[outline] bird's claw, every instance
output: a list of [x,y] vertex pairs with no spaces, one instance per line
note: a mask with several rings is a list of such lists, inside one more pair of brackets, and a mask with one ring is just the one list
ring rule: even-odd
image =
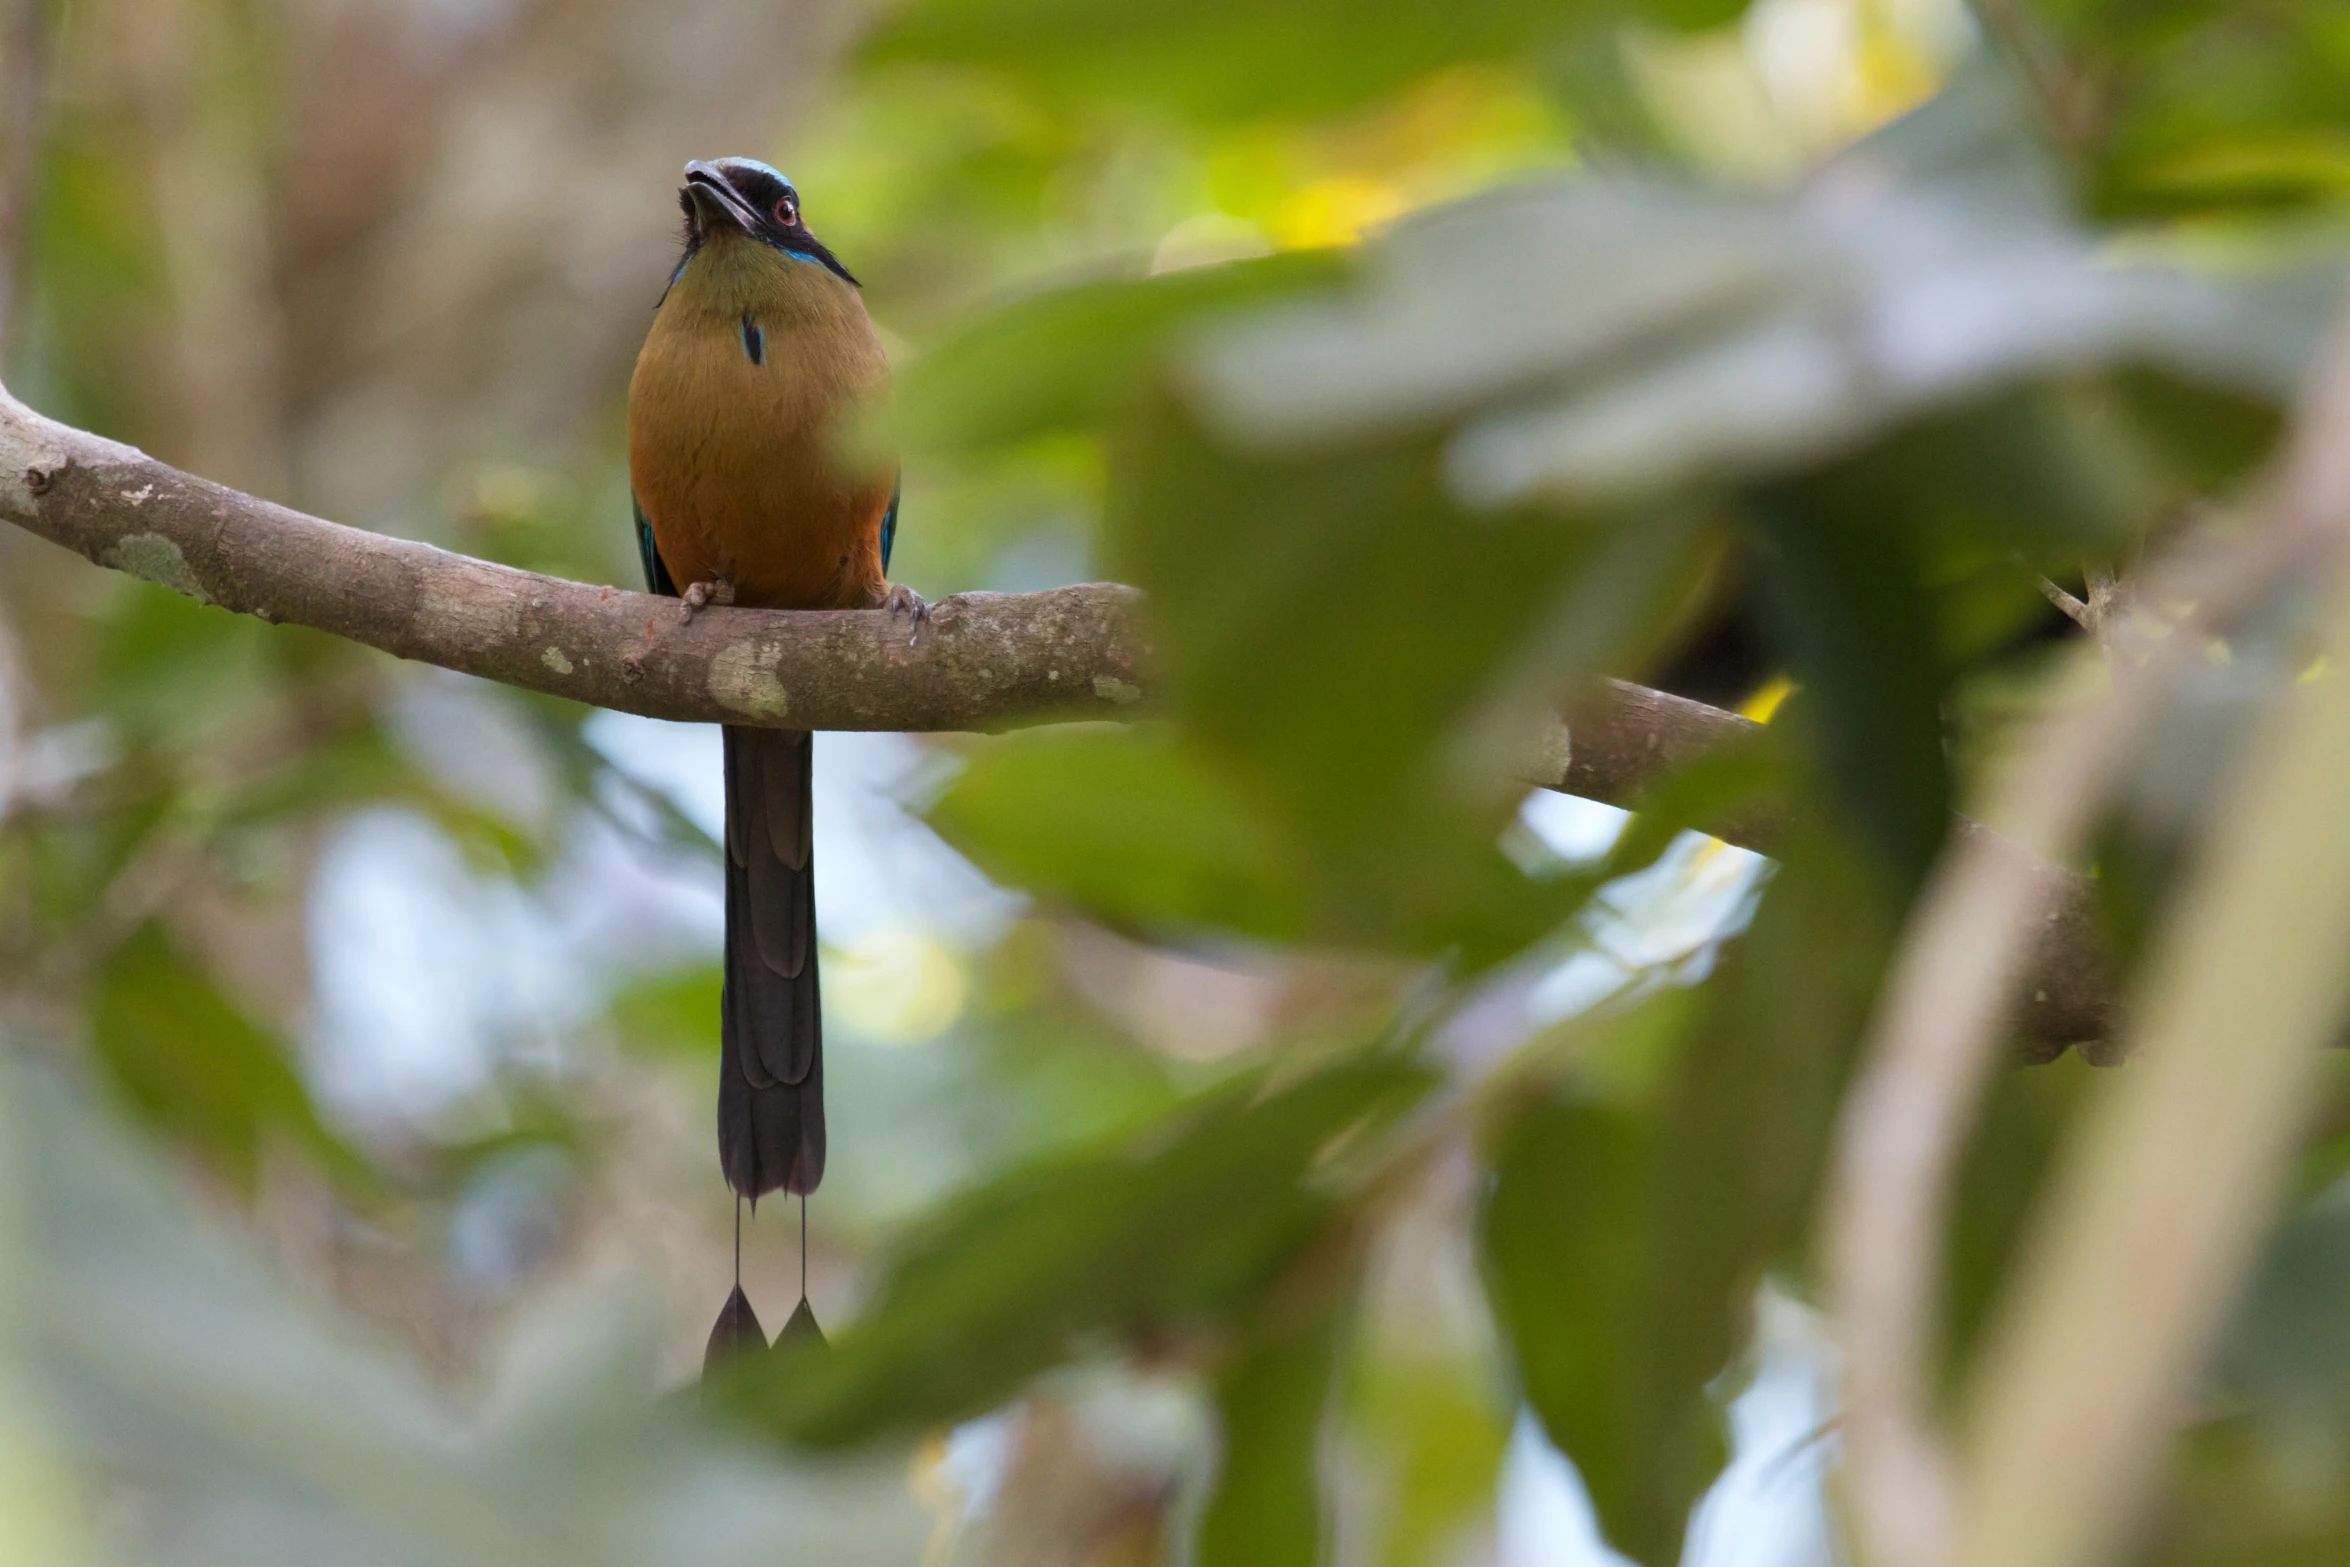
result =
[[879,607],[890,615],[894,622],[902,618],[910,622],[909,646],[917,642],[930,622],[931,608],[927,601],[916,591],[902,584],[889,584]]
[[698,610],[713,602],[723,605],[730,604],[735,596],[732,583],[723,579],[696,581],[686,587],[680,595],[679,620],[689,624]]

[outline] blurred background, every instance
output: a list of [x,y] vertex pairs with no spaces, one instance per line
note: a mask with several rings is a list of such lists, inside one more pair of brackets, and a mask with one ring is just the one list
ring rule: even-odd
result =
[[[1656,1276],[1719,1317],[1655,1359],[1737,1461],[1633,1392],[1527,1395],[1529,1302],[1574,1296],[1580,1253],[1513,1263],[1495,1178],[1541,1115],[1644,1114],[1730,1014],[1785,1013],[1819,1057],[1766,1045],[1732,1107],[1814,1146],[1916,867],[2072,632],[2043,596],[2223,505],[2259,461],[2318,319],[2350,178],[2350,29],[2325,6],[1841,0],[1103,4],[1037,0],[9,0],[0,7],[0,378],[39,411],[316,515],[590,583],[636,584],[622,435],[625,380],[678,245],[674,184],[687,157],[761,156],[798,182],[810,225],[855,270],[902,379],[900,578],[929,596],[1119,578],[1151,589],[1177,693],[1175,726],[1002,738],[823,735],[816,783],[833,1165],[809,1212],[808,1294],[844,1356],[764,1419],[779,1448],[701,1419],[688,1388],[730,1274],[732,1212],[709,1149],[721,908],[716,731],[584,710],[219,612],[0,530],[0,1038],[7,1061],[0,1301],[30,1348],[0,1392],[0,1561],[1153,1561],[1595,1563],[1599,1523],[1635,1559],[1700,1563],[1829,1562],[1835,1361],[1804,1266],[1806,1173],[1718,1259]],[[1768,720],[1799,686],[1786,741],[1690,784],[1637,844],[1614,809],[1501,782],[1494,739],[1604,673],[1655,680]],[[2090,1074],[2071,1056],[2001,1088],[1980,1208],[1954,1238],[1961,1320],[1990,1292],[2043,1152]],[[2136,804],[2110,849],[2124,958],[2202,804]],[[2345,1402],[2263,1436],[2292,1525],[2337,1518]],[[1783,868],[1677,828],[1754,795],[1811,802]],[[799,1292],[796,1213],[776,1202],[744,1232],[745,1284],[773,1328]],[[1294,1199],[1278,1230],[1164,1280],[1087,1224],[1164,1249]],[[1831,520],[1892,515],[1901,552],[1804,555],[1771,530],[1791,506]],[[1882,363],[1839,391],[1803,355],[1864,318],[1885,328]],[[1766,881],[1810,912],[1717,984]],[[1157,1172],[1096,1222],[1056,1198],[1101,1170]],[[1180,1164],[1279,1109],[1258,1164]],[[1621,1172],[1595,1179],[1670,1231],[1678,1197]],[[1831,670],[1893,668],[1856,695]]]

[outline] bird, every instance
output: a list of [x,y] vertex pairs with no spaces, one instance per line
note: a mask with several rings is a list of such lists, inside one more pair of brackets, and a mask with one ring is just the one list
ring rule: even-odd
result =
[[[855,277],[806,226],[796,185],[771,165],[748,157],[687,162],[677,197],[684,216],[683,246],[630,377],[626,443],[637,538],[648,591],[678,598],[684,619],[710,603],[802,610],[878,610],[912,619],[919,636],[929,611],[917,593],[887,580],[899,502],[898,462],[867,435],[862,421],[889,395],[890,369]],[[807,732],[728,725],[723,731],[725,926],[717,1122],[719,1165],[738,1202],[736,1292],[719,1326],[731,1342],[757,1336],[740,1296],[740,1204],[782,1189],[803,1199],[821,1183],[826,1160],[822,1032],[811,832],[813,736]]]

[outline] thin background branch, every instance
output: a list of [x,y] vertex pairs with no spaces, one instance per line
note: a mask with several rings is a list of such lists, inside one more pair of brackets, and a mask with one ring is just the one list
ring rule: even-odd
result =
[[2134,1029],[2143,1063],[2093,1112],[2059,1164],[2011,1293],[1994,1318],[1977,1376],[1963,1465],[1968,1507],[1958,1555],[1963,1567],[2075,1567],[2108,1559],[2149,1487],[2183,1401],[2270,1226],[2292,1155],[2317,1104],[2322,1051],[2350,1007],[2350,976],[2339,956],[2350,939],[2350,824],[2340,807],[2350,760],[2350,536],[2350,298],[2344,299],[2303,407],[2266,529],[2286,544],[2288,560],[2265,585],[2294,594],[2304,580],[2318,588],[2320,650],[2336,671],[2329,679],[2279,682],[2146,968]]
[[22,287],[22,265],[48,110],[49,0],[0,0],[0,366],[6,363]]
[[2028,89],[2042,124],[2067,161],[2077,167],[2084,162],[2100,130],[2103,109],[2094,83],[2065,53],[2025,0],[1969,0],[1970,8],[1994,48],[2006,59]]
[[[1830,1203],[1829,1261],[1847,1340],[1847,1443],[1864,1558],[1877,1567],[1948,1567],[1981,1520],[1968,1516],[1974,1499],[1930,1411],[1933,1368],[1941,1363],[1934,1315],[1951,1178],[1994,1054],[2005,1003],[2053,890],[2030,862],[1988,843],[1960,841],[1922,899],[1890,978],[1845,1115]],[[2139,602],[2197,602],[2199,621],[2147,635],[2154,653],[2133,678],[2107,685],[2084,652],[2073,672],[2090,694],[2061,702],[1997,790],[2000,818],[2043,863],[2069,860],[2090,828],[2118,767],[2198,647],[2197,631],[2218,631],[2292,572],[2334,572],[2350,538],[2350,306],[2344,307],[2311,384],[2278,485],[2256,530],[2231,550],[2186,549],[2152,572]],[[2106,1539],[2132,1490],[2118,1481],[2077,1501],[2076,1539]],[[2161,1354],[2193,1354],[2191,1324],[2182,1317],[2173,1336],[2139,1368],[2148,1379],[2167,1368]],[[2012,1418],[1990,1417],[1991,1426],[2012,1437],[2020,1428]],[[2127,1458],[2109,1455],[2108,1470],[2128,1469]],[[2077,1474],[2043,1450],[2038,1460]]]

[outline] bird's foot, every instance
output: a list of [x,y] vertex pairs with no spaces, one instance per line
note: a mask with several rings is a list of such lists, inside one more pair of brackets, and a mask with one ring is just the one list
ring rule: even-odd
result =
[[690,623],[696,611],[713,602],[722,605],[732,604],[735,594],[734,584],[729,580],[721,578],[696,582],[685,588],[680,596],[680,621]]
[[877,607],[889,614],[894,622],[904,621],[909,627],[909,646],[919,641],[930,622],[931,608],[925,599],[913,589],[902,584],[888,584]]

